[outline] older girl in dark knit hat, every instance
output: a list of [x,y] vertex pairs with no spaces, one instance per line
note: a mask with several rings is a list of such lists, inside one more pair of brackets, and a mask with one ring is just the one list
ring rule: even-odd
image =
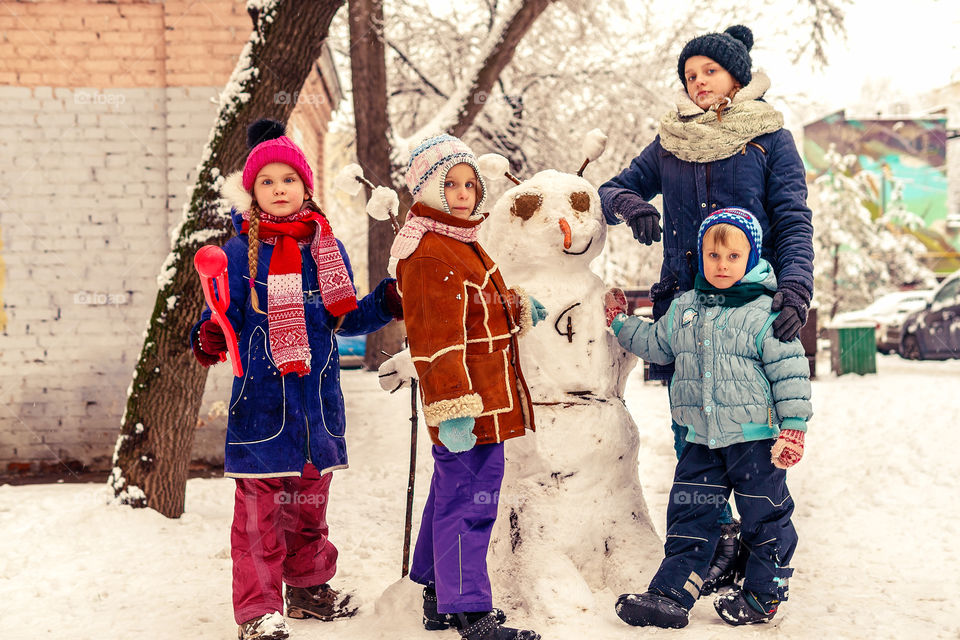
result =
[[[326,584],[336,572],[337,548],[329,541],[326,514],[332,471],[347,468],[343,398],[339,383],[339,364],[334,334],[359,335],[375,331],[403,313],[394,279],[385,279],[374,291],[358,302],[345,249],[334,236],[327,218],[312,199],[313,173],[302,150],[286,136],[281,122],[259,121],[248,129],[249,154],[243,170],[228,178],[223,193],[230,202],[237,235],[223,246],[228,260],[230,305],[226,315],[237,337],[243,376],[234,379],[227,428],[225,475],[236,479],[235,507],[231,538],[234,612],[241,640],[273,640],[287,638],[282,590],[286,583],[286,612],[289,617],[329,620],[354,614],[349,598]],[[227,347],[223,332],[207,308],[190,334],[195,356],[204,367],[215,364]]]
[[[727,206],[742,206],[755,214],[763,231],[762,257],[772,265],[778,280],[778,289],[772,301],[772,310],[781,312],[773,325],[774,335],[783,342],[794,339],[805,322],[813,288],[813,256],[811,212],[806,203],[807,192],[804,167],[790,132],[783,128],[783,115],[762,99],[771,84],[765,73],[751,71],[752,31],[738,24],[721,33],[706,33],[687,42],[678,58],[678,75],[684,89],[677,92],[676,107],[660,118],[659,135],[620,174],[599,187],[604,216],[611,226],[625,221],[638,241],[647,245],[660,241],[662,230],[663,254],[660,281],[650,288],[655,320],[663,316],[673,299],[692,288],[697,270],[697,240],[700,223],[712,213]],[[738,528],[728,507],[718,523],[724,530],[713,565],[704,579],[704,596],[734,581]],[[669,380],[675,367],[651,364],[651,378]],[[679,457],[685,445],[682,427],[673,423],[676,453]],[[649,200],[662,194],[663,226],[661,231],[660,214]]]

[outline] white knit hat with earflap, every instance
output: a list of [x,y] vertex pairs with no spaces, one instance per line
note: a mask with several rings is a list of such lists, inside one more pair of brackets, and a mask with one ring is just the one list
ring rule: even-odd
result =
[[472,215],[478,215],[482,210],[486,194],[486,186],[478,165],[477,159],[471,149],[458,138],[445,134],[426,139],[413,150],[407,166],[405,181],[415,201],[448,214],[451,213],[445,197],[444,184],[448,171],[457,164],[465,163],[473,167],[479,188],[477,203]]

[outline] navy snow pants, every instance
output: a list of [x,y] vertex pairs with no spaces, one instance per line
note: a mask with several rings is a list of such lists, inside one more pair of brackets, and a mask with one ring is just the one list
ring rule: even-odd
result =
[[786,601],[788,593],[788,579],[793,572],[788,566],[796,547],[797,535],[791,521],[794,505],[786,485],[786,471],[775,467],[771,460],[772,439],[733,444],[725,448],[711,449],[704,445],[689,443],[680,455],[668,506],[665,557],[650,584],[650,590],[670,597],[689,609],[695,602],[721,533],[717,523],[733,490],[741,518],[741,542],[749,552],[745,571],[744,590]]

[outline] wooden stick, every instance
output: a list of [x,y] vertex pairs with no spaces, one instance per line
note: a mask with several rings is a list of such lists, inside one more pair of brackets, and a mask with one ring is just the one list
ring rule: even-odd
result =
[[412,516],[416,469],[418,419],[417,410],[417,397],[418,381],[414,379],[411,383],[411,445],[409,475],[408,481],[404,535],[402,569],[401,577],[407,576],[409,572],[409,562],[412,522]]

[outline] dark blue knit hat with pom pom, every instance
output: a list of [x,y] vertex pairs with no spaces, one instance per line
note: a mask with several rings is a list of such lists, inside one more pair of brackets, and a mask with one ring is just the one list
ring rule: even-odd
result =
[[699,55],[708,57],[719,64],[742,86],[746,86],[752,80],[750,51],[753,44],[753,33],[748,27],[741,25],[735,25],[728,28],[722,33],[710,33],[695,37],[685,45],[679,57],[678,64],[678,75],[686,88],[685,63],[691,57]]

